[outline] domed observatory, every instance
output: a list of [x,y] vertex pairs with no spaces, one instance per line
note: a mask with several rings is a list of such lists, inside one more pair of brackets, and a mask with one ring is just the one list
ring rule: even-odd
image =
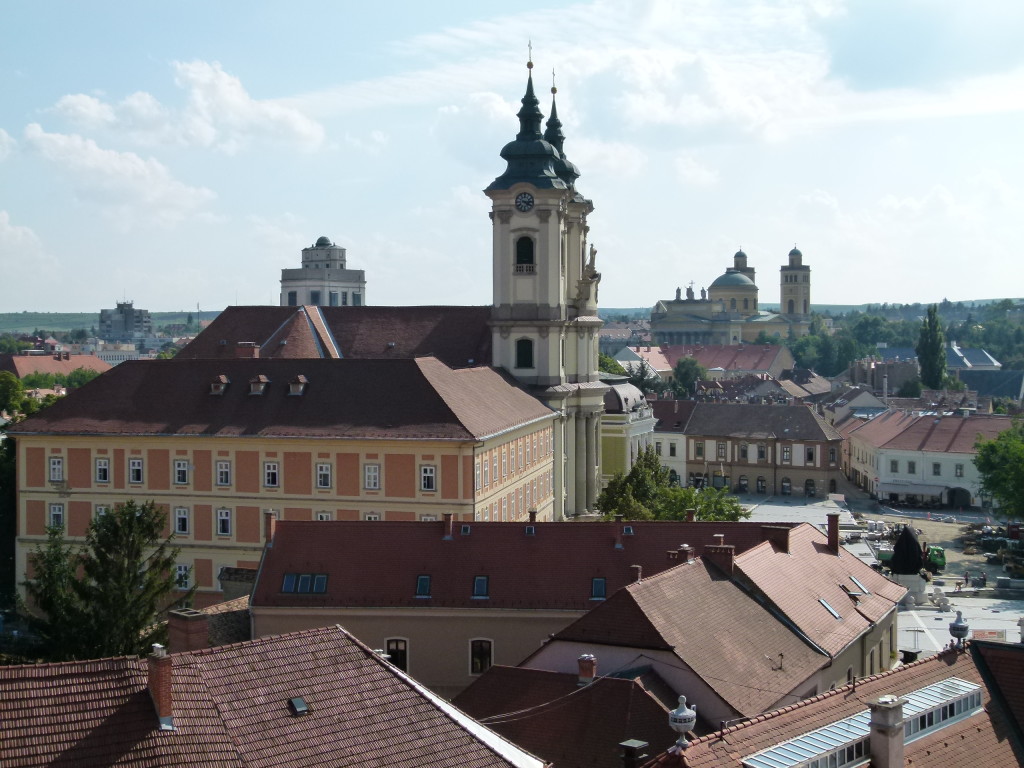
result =
[[301,267],[297,269],[282,269],[281,284],[280,306],[312,305],[317,306],[360,306],[366,303],[365,284],[365,271],[348,269],[346,262],[346,249],[335,244],[329,237],[320,236],[312,246],[303,249]]

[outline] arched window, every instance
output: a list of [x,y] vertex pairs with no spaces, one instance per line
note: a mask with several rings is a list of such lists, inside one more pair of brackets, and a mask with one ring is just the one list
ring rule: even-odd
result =
[[789,314],[793,314],[795,310],[795,304],[793,299],[789,299],[791,300],[788,300],[788,312]]
[[534,344],[533,340],[526,338],[516,340],[515,353],[515,368],[519,369],[524,368],[534,368]]
[[[527,236],[522,236],[517,239],[515,248],[516,252],[516,272],[532,272],[535,263],[534,244],[533,239]],[[530,266],[530,270],[525,268]]]
[[781,481],[781,495],[791,495],[792,489],[791,481],[789,477],[783,477]]
[[807,314],[808,312],[808,301],[804,298],[803,305],[803,314]]
[[744,298],[743,301],[743,309],[745,310],[749,309],[749,298]]
[[735,298],[730,299],[730,307],[731,311],[735,311],[737,307],[737,303]]

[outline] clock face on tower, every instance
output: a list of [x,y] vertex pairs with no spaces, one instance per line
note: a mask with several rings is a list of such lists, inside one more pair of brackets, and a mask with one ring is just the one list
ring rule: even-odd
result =
[[531,210],[534,205],[534,198],[529,192],[522,192],[517,195],[515,199],[515,205],[518,210],[522,212],[527,212]]

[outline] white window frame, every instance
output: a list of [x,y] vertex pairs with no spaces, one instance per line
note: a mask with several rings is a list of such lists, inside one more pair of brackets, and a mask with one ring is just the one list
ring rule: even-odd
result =
[[231,476],[232,472],[231,463],[229,460],[218,460],[216,463],[216,485],[222,487],[231,486]]
[[64,460],[62,456],[51,456],[49,459],[49,482],[62,482],[64,479]]
[[479,491],[481,488],[481,463],[479,458],[475,461],[474,480],[474,490]]
[[316,465],[316,481],[318,489],[328,489],[332,488],[333,480],[333,468],[330,462],[318,462]]
[[955,477],[960,478],[964,477],[964,466],[961,462],[955,465]]
[[420,465],[420,490],[424,492],[437,492],[437,469],[436,465]]
[[174,459],[174,485],[187,485],[189,481],[189,463],[187,459]]
[[191,586],[191,577],[192,567],[186,564],[176,564],[175,573],[175,588],[182,590],[188,590]]
[[364,479],[364,488],[367,490],[380,490],[381,485],[380,478],[380,463],[373,463],[371,464],[365,464],[363,469]]
[[66,528],[66,522],[65,505],[62,503],[49,503],[48,518],[49,527],[58,527],[62,529]]
[[280,487],[280,465],[278,461],[265,461],[263,465],[264,475],[264,479],[263,486],[267,488],[276,488]]
[[96,458],[94,464],[94,474],[95,482],[100,483],[110,483],[110,464],[109,459],[104,457],[105,458]]
[[792,446],[782,446],[782,454],[781,461],[784,463],[791,463],[792,455]]
[[501,453],[501,464],[502,480],[506,479],[508,474],[508,446],[502,446]]
[[333,521],[333,513],[328,511],[317,511],[315,514],[315,521]]
[[128,480],[129,484],[137,485],[144,483],[144,460],[140,457],[129,458],[128,464],[129,476]]
[[103,504],[99,504],[94,506],[94,517],[98,518],[108,513],[111,508],[107,505]]
[[380,521],[381,517],[380,513],[370,512],[364,514],[363,519],[366,521]]
[[483,487],[487,488],[490,484],[490,461],[488,457],[485,457],[483,463]]
[[174,511],[175,519],[175,526],[174,531],[176,535],[189,535],[191,532],[191,527],[190,510],[186,507],[176,507]]
[[226,537],[232,535],[233,522],[232,517],[232,510],[228,508],[217,508],[217,535]]

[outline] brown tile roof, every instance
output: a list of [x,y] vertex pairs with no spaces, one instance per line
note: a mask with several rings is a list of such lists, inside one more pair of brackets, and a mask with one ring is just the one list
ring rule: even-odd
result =
[[1018,643],[1012,644],[1008,643],[973,640],[969,646],[976,664],[981,672],[992,695],[998,699],[1016,728],[1018,741],[1024,742],[1024,675],[1024,645]]
[[[786,696],[831,661],[811,647],[748,592],[701,557],[624,588],[556,635],[554,640],[671,651],[739,715],[752,716],[792,699]],[[815,560],[800,558],[805,577],[814,571]],[[780,670],[774,662],[782,653],[786,662]],[[772,548],[772,544],[762,544],[754,549]]]
[[[882,695],[903,695],[954,676],[981,685],[983,680],[969,653],[947,652],[857,682],[855,689],[849,685],[822,694],[695,740],[681,753],[663,753],[645,765],[666,768],[741,768],[743,759],[757,752],[861,712]],[[965,765],[1000,766],[1024,765],[1024,754],[1012,738],[1006,713],[982,687],[984,711],[909,743],[905,749],[905,764],[914,768],[946,768]]]
[[256,342],[261,358],[330,357],[333,349],[343,358],[392,359],[433,356],[454,368],[491,363],[490,306],[321,307],[236,306],[227,308],[201,333],[177,354],[177,359],[211,358],[226,359],[235,357],[238,342]]
[[[719,532],[741,552],[757,544],[768,535],[762,525],[748,522],[728,523],[659,521],[560,523],[535,523],[533,535],[526,535],[526,523],[455,522],[452,537],[446,540],[446,522],[360,521],[283,521],[277,523],[273,547],[266,549],[251,605],[255,607],[303,605],[329,607],[389,606],[590,610],[595,605],[591,600],[591,578],[605,577],[608,595],[635,580],[634,563],[642,566],[644,574],[652,575],[677,563],[666,554],[685,542],[696,548],[713,542]],[[285,572],[327,573],[327,593],[294,595],[280,592]],[[479,575],[489,576],[489,599],[472,599],[473,578]],[[415,598],[416,579],[420,575],[431,575],[431,599]],[[633,535],[622,535],[626,526],[632,527]]]
[[[690,415],[682,427],[683,433],[692,435],[725,436],[755,440],[762,439],[825,441],[841,439],[840,434],[811,408],[803,405],[784,406],[778,405],[720,403],[695,403],[688,408]],[[674,425],[679,420],[671,401],[653,401],[654,414],[660,421],[657,430],[662,431],[662,423]],[[678,413],[684,413],[683,404],[688,401],[683,401],[679,403]],[[677,431],[671,426],[669,431]]]
[[56,353],[48,355],[22,355],[6,354],[0,355],[0,371],[7,371],[12,373],[20,379],[31,373],[60,374],[66,375],[80,368],[101,373],[112,369],[108,363],[93,355],[69,355],[68,359],[57,359]]
[[589,685],[580,688],[577,675],[515,667],[493,666],[453,700],[453,704],[520,746],[561,768],[621,768],[619,744],[630,737],[647,741],[655,751],[666,749],[674,742],[675,734],[667,727],[668,712],[678,704],[668,684],[647,668],[617,677],[601,677]]
[[[134,657],[30,666],[0,667],[0,762],[5,766],[101,766],[116,765],[291,766],[332,765],[387,766],[542,766],[539,762],[476,725],[386,663],[338,626],[172,655],[175,731],[161,731],[147,687],[147,661]],[[287,700],[301,695],[310,707],[308,715],[292,716]]]
[[[765,543],[735,557],[735,565],[744,579],[753,584],[779,611],[785,615],[816,645],[834,657],[892,610],[906,592],[905,588],[889,580],[842,547],[838,556],[828,549],[826,536],[808,523],[792,528],[789,538],[789,553]],[[851,577],[855,577],[871,594],[858,594],[855,600],[849,595],[862,592]],[[828,603],[842,618],[836,619],[821,601]]]
[[654,416],[657,420],[656,430],[660,432],[685,432],[686,425],[694,409],[697,405],[697,401],[689,400],[668,400],[652,399],[647,402],[652,407]]
[[[686,357],[694,359],[705,369],[721,368],[727,371],[769,371],[774,368],[782,369],[793,366],[792,355],[786,347],[779,345],[662,345],[658,348],[660,357],[658,365],[664,365],[666,370],[672,370],[680,359]],[[632,348],[642,356],[647,357],[646,348]],[[651,359],[651,364],[658,370],[662,370]]]
[[[430,359],[371,360],[283,359],[177,360],[128,361],[17,426],[18,433],[243,436],[439,439],[473,440],[552,415],[551,410],[489,368],[456,371]],[[250,395],[248,381],[262,375],[271,381],[264,395]],[[288,383],[303,374],[309,382],[301,396],[290,396]],[[209,383],[224,374],[230,382],[222,395],[211,395]]]
[[890,410],[875,417],[850,434],[876,448],[945,453],[973,453],[975,440],[980,436],[987,440],[993,439],[1001,432],[1012,427],[1012,417],[1000,415],[940,416],[936,415],[917,415],[898,410]]

